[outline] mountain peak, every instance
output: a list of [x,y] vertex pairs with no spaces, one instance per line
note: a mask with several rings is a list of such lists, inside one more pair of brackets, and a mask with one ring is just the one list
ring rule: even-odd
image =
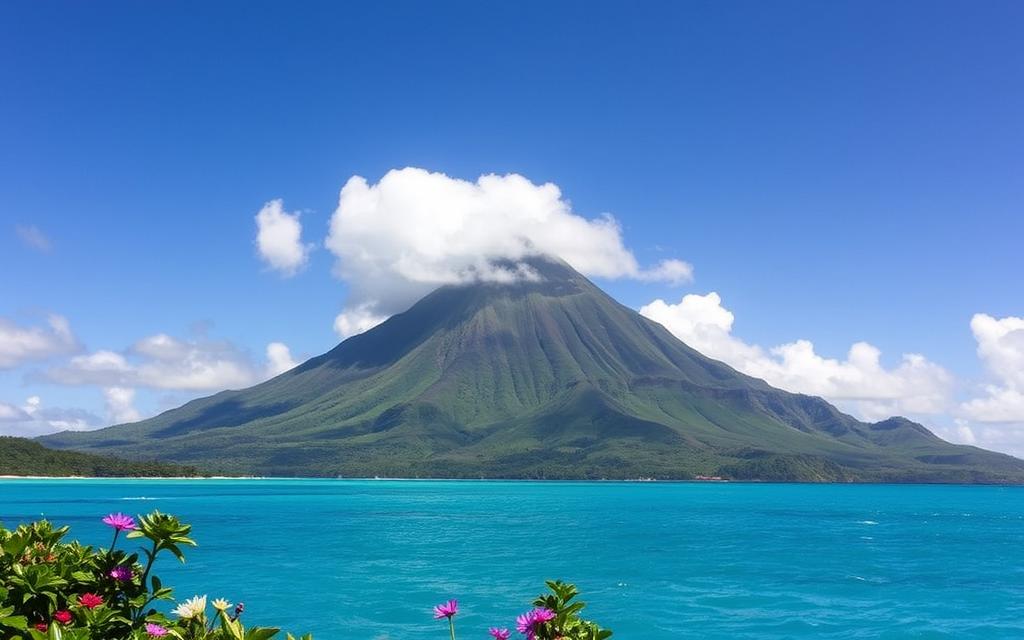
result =
[[500,259],[489,261],[484,269],[475,269],[468,282],[448,286],[454,288],[477,288],[481,285],[485,288],[507,288],[538,292],[547,295],[568,295],[581,292],[585,288],[594,288],[587,278],[562,259],[544,254],[531,254],[518,259]]
[[211,470],[272,475],[623,478],[691,478],[698,475],[781,480],[940,481],[1023,481],[1024,460],[943,442],[922,426],[897,418],[870,426],[842,413],[822,399],[783,392],[692,350],[659,325],[615,301],[562,260],[535,255],[490,263],[485,281],[441,287],[385,322],[286,373],[254,387],[203,398],[145,421],[86,433],[64,433],[44,439],[50,445],[145,458],[157,448],[171,461],[202,465]]

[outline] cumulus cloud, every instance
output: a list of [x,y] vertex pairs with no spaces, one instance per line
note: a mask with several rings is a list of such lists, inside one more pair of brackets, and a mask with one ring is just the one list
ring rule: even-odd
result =
[[140,420],[141,416],[134,406],[135,389],[123,387],[110,387],[103,390],[108,420],[113,424],[120,424],[134,422]]
[[312,246],[302,243],[302,228],[299,212],[288,213],[284,210],[282,200],[278,199],[266,203],[255,217],[258,228],[256,242],[259,255],[268,266],[286,277],[293,276],[306,266]]
[[21,407],[0,401],[0,435],[9,435],[23,437],[34,437],[69,430],[89,430],[103,426],[99,417],[85,410],[73,408],[50,408],[43,406],[40,396],[31,396]]
[[0,369],[12,368],[33,360],[40,360],[59,355],[64,355],[80,349],[78,342],[72,333],[67,319],[58,315],[49,315],[46,326],[20,326],[8,318],[0,317]]
[[703,296],[694,294],[684,296],[679,303],[672,304],[659,299],[641,308],[640,313],[663,325],[684,342],[708,356],[720,360],[749,375],[764,379],[774,386],[793,392],[821,396],[832,400],[867,419],[879,419],[895,414],[933,414],[947,410],[953,379],[946,370],[918,354],[904,354],[900,363],[891,369],[881,365],[881,352],[866,342],[853,343],[844,359],[828,358],[817,353],[812,341],[799,340],[768,349],[746,342],[732,334],[734,315],[723,306],[719,295],[713,292]]
[[0,402],[0,423],[20,422],[30,418],[29,414],[19,407],[5,403]]
[[994,381],[983,386],[984,395],[970,400],[961,405],[961,412],[971,420],[990,423],[1024,423],[1024,318],[1010,316],[998,319],[986,314],[975,314],[970,325],[977,344],[977,353]]
[[273,377],[294,368],[298,363],[293,358],[289,348],[286,344],[279,342],[272,342],[267,345],[266,352],[267,363],[266,372],[266,377]]
[[649,268],[642,267],[624,243],[621,226],[610,214],[588,219],[574,212],[555,184],[536,185],[521,175],[485,175],[472,182],[414,168],[389,171],[376,185],[356,175],[341,188],[338,207],[332,216],[326,246],[336,257],[335,274],[350,285],[349,303],[336,320],[335,327],[343,337],[356,333],[401,310],[437,286],[476,281],[503,281],[530,276],[520,267],[496,266],[496,261],[515,263],[531,255],[544,254],[560,257],[587,276],[681,283],[692,279],[692,266],[678,259],[665,260]]
[[343,339],[366,331],[383,322],[388,317],[373,312],[373,303],[363,303],[344,310],[335,318],[334,327],[337,334]]
[[43,253],[49,253],[52,249],[52,244],[49,238],[35,225],[16,225],[15,230],[17,235],[24,245],[30,248]]
[[966,420],[960,419],[954,420],[956,434],[954,440],[959,443],[973,445],[977,443],[977,437],[974,431]]
[[230,342],[201,339],[180,339],[164,334],[157,334],[140,340],[123,352],[101,350],[72,357],[65,365],[50,368],[45,377],[50,381],[68,385],[96,385],[104,387],[144,387],[154,389],[193,391],[213,391],[250,386],[269,377],[282,366],[293,363],[287,346],[281,343],[271,343],[267,348],[268,363],[257,363],[249,353]]

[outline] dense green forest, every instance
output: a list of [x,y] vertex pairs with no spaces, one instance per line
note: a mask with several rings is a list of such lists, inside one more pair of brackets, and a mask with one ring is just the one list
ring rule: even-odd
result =
[[195,467],[170,464],[153,461],[128,461],[118,458],[68,451],[60,451],[49,449],[33,441],[23,438],[0,436],[0,475],[57,476],[120,477],[163,477],[198,476]]

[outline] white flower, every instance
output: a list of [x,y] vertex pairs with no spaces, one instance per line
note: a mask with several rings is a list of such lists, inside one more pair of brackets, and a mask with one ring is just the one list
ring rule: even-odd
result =
[[219,598],[212,601],[212,605],[216,610],[221,611],[225,611],[233,606],[224,598]]
[[204,613],[207,605],[207,595],[199,596],[198,595],[178,605],[173,611],[176,615],[183,619],[189,619],[194,618]]

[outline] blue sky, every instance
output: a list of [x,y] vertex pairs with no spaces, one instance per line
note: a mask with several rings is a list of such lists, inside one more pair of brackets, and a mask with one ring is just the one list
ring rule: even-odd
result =
[[[390,170],[415,167],[474,183],[482,174],[520,174],[536,185],[555,183],[573,215],[590,221],[610,213],[621,227],[618,239],[643,270],[671,258],[693,265],[692,282],[656,281],[623,271],[596,280],[622,302],[637,309],[664,300],[658,319],[699,348],[793,390],[820,393],[867,419],[890,410],[911,415],[951,438],[1024,454],[1024,309],[1022,252],[1024,187],[1024,6],[1016,2],[929,2],[405,3],[88,3],[13,3],[0,6],[0,370],[0,431],[17,432],[145,416],[228,383],[263,376],[268,343],[283,342],[294,360],[324,352],[339,340],[334,319],[357,301],[361,270],[339,279],[348,254],[323,245],[342,188],[353,175],[364,176],[373,190]],[[256,213],[279,198],[284,216],[300,212],[304,264],[291,276],[269,266],[256,243]],[[155,383],[161,373],[211,365],[226,377]],[[880,373],[847,360],[851,345],[866,341],[880,352]],[[812,342],[814,359],[806,368],[773,347]],[[99,376],[96,353],[121,356]],[[67,319],[66,334],[47,322],[52,313]],[[909,366],[903,354],[921,354],[926,364]],[[132,369],[130,377],[113,377],[109,367]]]

